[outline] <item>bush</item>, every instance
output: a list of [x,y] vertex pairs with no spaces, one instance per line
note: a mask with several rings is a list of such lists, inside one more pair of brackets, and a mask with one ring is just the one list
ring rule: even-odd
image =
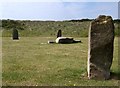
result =
[[[88,33],[90,24],[91,21],[88,19],[82,19],[82,22],[78,20],[68,21],[27,21],[29,20],[22,21],[6,20],[2,20],[3,25],[2,23],[2,25],[4,30],[2,34],[2,36],[10,37],[11,35],[11,31],[12,31],[11,29],[15,28],[20,31],[18,32],[22,35],[20,36],[29,37],[40,36],[51,37],[49,36],[54,37],[56,37],[57,31],[60,30],[62,31],[62,35],[67,37],[71,36],[69,37],[88,37]],[[120,31],[118,30],[120,27],[118,25],[120,22],[120,21],[116,20],[114,21],[115,27],[115,36],[119,36],[120,35]]]
[[9,30],[9,29],[16,28],[20,30],[24,30],[24,23],[17,21],[11,20],[7,19],[9,20],[2,20],[2,27]]

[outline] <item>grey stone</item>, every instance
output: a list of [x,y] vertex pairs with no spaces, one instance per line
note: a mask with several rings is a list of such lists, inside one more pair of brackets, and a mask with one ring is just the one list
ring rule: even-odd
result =
[[18,30],[14,28],[13,31],[13,35],[12,33],[13,37],[12,35],[13,39],[14,40],[19,40]]
[[57,38],[60,37],[62,37],[62,31],[60,30],[58,30],[57,34]]
[[69,43],[73,43],[74,41],[72,37],[59,37],[56,39],[56,43],[61,43],[65,44]]
[[100,15],[99,17],[92,21],[90,26],[89,33],[89,43],[88,47],[89,45],[88,54],[88,69],[87,67],[88,73],[88,78],[91,79],[95,79],[102,80],[109,79],[110,77],[110,68],[112,64],[113,56],[113,52],[114,36],[114,26],[113,21],[111,16]]
[[82,43],[81,40],[74,40],[73,43]]

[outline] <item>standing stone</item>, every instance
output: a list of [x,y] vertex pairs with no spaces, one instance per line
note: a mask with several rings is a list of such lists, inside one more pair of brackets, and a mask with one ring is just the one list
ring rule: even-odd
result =
[[88,59],[88,69],[87,67],[88,73],[88,78],[91,79],[95,79],[102,80],[109,79],[110,77],[110,68],[112,64],[113,56],[113,52],[114,36],[114,26],[113,21],[111,16],[100,15],[99,17],[91,22],[89,33],[89,42]]
[[13,40],[19,40],[18,35],[18,30],[14,28],[13,31]]
[[57,38],[62,36],[62,32],[63,31],[59,30],[58,29]]

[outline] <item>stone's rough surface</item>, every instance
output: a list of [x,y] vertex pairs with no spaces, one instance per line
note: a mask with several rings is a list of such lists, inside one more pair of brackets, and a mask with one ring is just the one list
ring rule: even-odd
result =
[[58,37],[62,37],[62,31],[60,30],[58,30],[57,37],[58,39]]
[[110,68],[112,64],[113,56],[113,52],[114,36],[114,26],[113,21],[111,16],[107,16],[101,15],[99,17],[91,22],[89,33],[89,42],[88,59],[88,66],[87,71],[88,69],[88,75],[89,79],[109,79],[110,75]]
[[13,37],[13,40],[18,40],[19,39],[18,36],[18,30],[17,29],[13,29],[13,35],[12,33]]
[[59,37],[56,39],[56,43],[64,43],[62,44],[69,43],[73,43],[74,41],[72,37]]

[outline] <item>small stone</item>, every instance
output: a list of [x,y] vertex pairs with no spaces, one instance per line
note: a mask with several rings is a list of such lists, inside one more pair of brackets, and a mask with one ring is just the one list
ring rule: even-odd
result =
[[18,34],[18,30],[14,28],[13,31],[13,35],[12,33],[13,37],[13,40],[19,40]]
[[62,31],[60,30],[58,30],[57,34],[57,38],[60,37],[62,37]]

